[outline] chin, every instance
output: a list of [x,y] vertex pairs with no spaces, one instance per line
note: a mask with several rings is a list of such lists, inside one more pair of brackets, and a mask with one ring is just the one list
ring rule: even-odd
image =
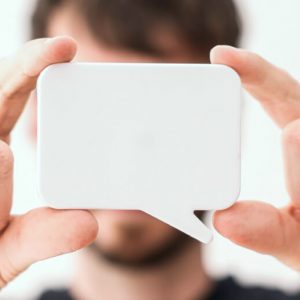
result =
[[184,240],[189,239],[182,233],[168,225],[141,211],[119,210],[99,210],[93,212],[99,223],[99,235],[94,245],[98,252],[106,257],[114,258],[116,260],[132,264],[137,263],[139,264],[148,260],[158,256],[167,249],[171,248],[180,241],[180,243]]

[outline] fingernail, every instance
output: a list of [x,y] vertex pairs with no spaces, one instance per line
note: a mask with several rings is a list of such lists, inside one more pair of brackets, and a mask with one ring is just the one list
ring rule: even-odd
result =
[[224,47],[232,51],[239,52],[243,51],[242,50],[242,49],[232,46],[228,45],[224,45]]
[[60,40],[68,38],[65,36],[58,36],[51,38],[47,38],[45,42],[46,45],[52,44]]

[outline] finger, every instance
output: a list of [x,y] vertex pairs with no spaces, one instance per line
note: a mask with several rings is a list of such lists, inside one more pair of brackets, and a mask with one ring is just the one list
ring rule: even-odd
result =
[[76,45],[73,39],[66,37],[56,37],[58,38],[46,39],[40,39],[28,42],[23,47],[17,54],[11,57],[0,60],[0,138],[6,139],[23,109],[31,91],[35,88],[37,78],[43,69],[52,64],[70,61],[74,57],[76,50]]
[[38,261],[59,255],[75,251],[88,245],[96,238],[98,230],[98,225],[96,219],[87,211],[78,210],[78,211],[71,210],[59,211],[47,208],[36,209],[22,216],[12,218],[10,223],[0,240],[0,287],[6,284],[32,264]]
[[286,183],[287,189],[292,200],[295,206],[300,207],[300,119],[295,121],[294,121],[287,125],[284,129],[282,134],[283,154],[285,166]]
[[11,151],[7,144],[0,140],[0,233],[7,224],[12,204],[13,174],[13,156]]
[[226,210],[216,212],[214,218],[214,225],[218,232],[235,243],[239,245],[264,254],[268,254],[277,258],[289,266],[300,271],[300,259],[299,255],[300,251],[300,218],[295,217],[295,212],[293,206],[279,210],[268,204],[260,202],[248,201],[238,203]]
[[244,86],[263,106],[278,125],[283,127],[288,123],[300,117],[300,87],[298,82],[287,73],[279,68],[271,64],[259,56],[251,52],[227,46],[217,46],[211,50],[211,62],[215,64],[224,64],[234,69],[240,76]]

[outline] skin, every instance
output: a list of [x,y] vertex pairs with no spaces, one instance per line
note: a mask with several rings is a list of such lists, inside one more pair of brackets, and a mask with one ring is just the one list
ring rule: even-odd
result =
[[[27,43],[13,57],[5,58],[0,61],[0,193],[0,288],[5,285],[35,262],[83,248],[97,239],[98,246],[110,250],[120,246],[119,241],[113,233],[117,222],[127,222],[135,213],[125,214],[120,212],[113,215],[108,211],[106,216],[81,210],[67,210],[59,211],[47,208],[41,208],[33,210],[24,215],[14,216],[10,214],[12,199],[13,155],[8,145],[10,134],[36,84],[36,80],[43,69],[51,64],[75,60],[109,60],[144,61],[147,57],[135,55],[122,50],[110,49],[103,47],[96,57],[93,51],[85,58],[82,47],[86,44],[78,40],[78,51],[75,40],[66,36],[32,41]],[[282,127],[282,141],[286,174],[286,183],[291,199],[290,204],[280,210],[268,204],[256,201],[242,201],[225,210],[215,213],[214,220],[215,227],[223,236],[240,245],[261,253],[272,255],[295,270],[300,270],[300,191],[299,183],[300,173],[300,90],[299,83],[289,75],[271,64],[256,54],[226,46],[218,46],[211,51],[211,63],[228,65],[237,71],[241,78],[244,86],[262,105],[278,126]],[[173,229],[147,216],[137,213],[134,218],[136,222],[144,222],[148,225],[145,237],[141,241],[142,251],[160,246],[161,241],[175,234]],[[153,228],[160,234],[146,238]],[[178,54],[171,54],[170,60],[179,60]],[[128,247],[128,259],[133,256]],[[187,61],[187,54],[180,58]],[[98,236],[98,225],[101,229]]]

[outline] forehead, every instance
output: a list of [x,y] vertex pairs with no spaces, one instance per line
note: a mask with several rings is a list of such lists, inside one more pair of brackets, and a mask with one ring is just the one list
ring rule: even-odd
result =
[[67,5],[55,10],[52,14],[49,21],[47,33],[50,37],[61,35],[67,35],[72,37],[78,42],[78,50],[75,61],[98,62],[104,61],[117,62],[187,62],[208,63],[208,53],[194,53],[178,38],[166,28],[159,28],[154,35],[154,41],[163,54],[164,55],[158,56],[150,55],[145,53],[137,52],[130,50],[110,47],[103,42],[101,42],[101,38],[96,38],[89,29],[80,14],[74,7]]

